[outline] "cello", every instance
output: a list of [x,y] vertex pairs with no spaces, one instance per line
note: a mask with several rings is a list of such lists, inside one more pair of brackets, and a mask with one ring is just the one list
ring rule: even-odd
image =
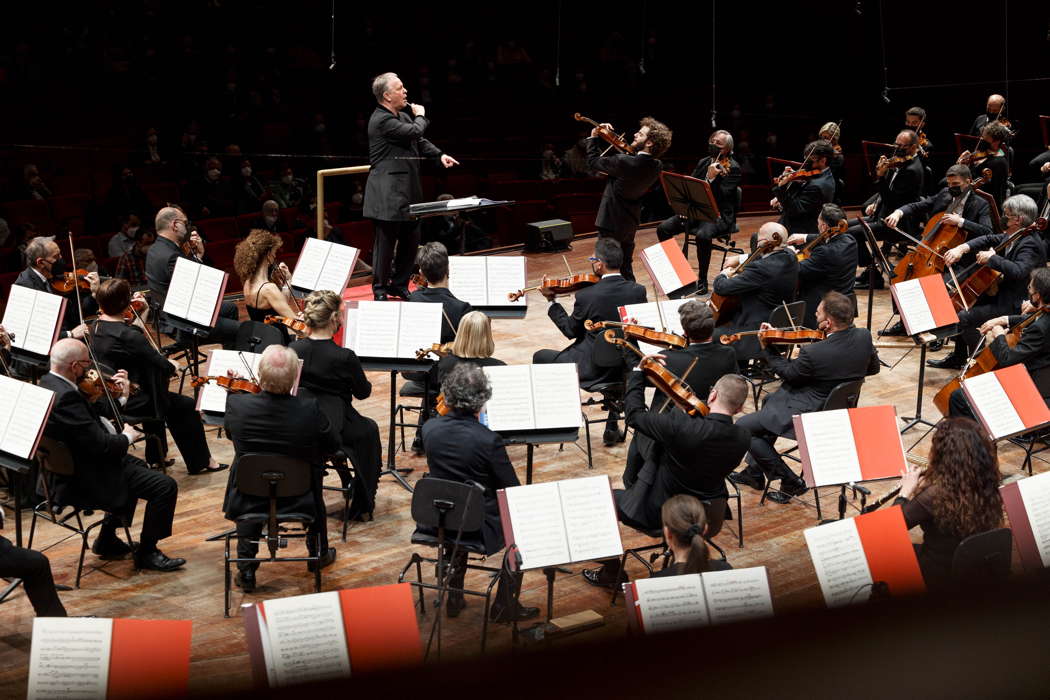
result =
[[[958,311],[971,308],[979,297],[991,289],[1002,277],[1002,272],[993,269],[988,265],[975,262],[962,272],[953,277],[952,281],[947,283],[948,292],[954,307]],[[996,254],[1000,254],[1015,242],[1032,232],[1045,230],[1047,225],[1047,218],[1039,218],[1028,226],[1021,228],[1009,235],[993,249]]]
[[[713,291],[707,303],[711,310],[716,326],[724,322],[739,308],[740,302],[737,296],[724,296]],[[735,269],[737,274],[754,260],[779,246],[783,240],[779,232],[774,232],[769,240],[761,245]]]
[[684,380],[676,376],[657,361],[645,355],[623,338],[617,338],[613,329],[605,330],[604,337],[606,342],[624,347],[628,347],[642,358],[638,366],[651,383],[687,414],[691,416],[707,416],[710,408],[698,397]]

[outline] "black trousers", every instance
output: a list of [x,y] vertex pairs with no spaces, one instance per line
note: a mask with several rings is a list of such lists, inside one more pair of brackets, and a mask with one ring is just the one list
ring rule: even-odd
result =
[[[873,264],[873,259],[863,227],[859,224],[854,224],[847,229],[847,233],[855,238],[857,243],[858,263],[859,267],[867,267]],[[865,217],[876,239],[891,244],[901,239],[900,234],[888,228],[880,221],[872,217]]]
[[763,427],[758,413],[751,413],[742,417],[737,421],[737,425],[748,430],[752,435],[746,460],[748,464],[745,472],[756,478],[767,478],[771,480],[782,479],[793,481],[798,477],[786,464],[775,449],[774,444],[779,436],[767,430]]
[[156,549],[157,543],[171,535],[172,525],[178,494],[178,487],[174,479],[160,472],[149,469],[143,461],[133,456],[124,456],[123,476],[129,491],[129,502],[123,507],[110,510],[100,530],[99,537],[113,536],[122,519],[131,527],[138,500],[145,500],[146,504],[140,536],[139,554],[147,554]]
[[[520,589],[523,577],[523,572],[508,572],[505,568],[501,568],[498,581],[494,607],[499,606],[505,610],[509,609]],[[448,573],[448,587],[463,589],[466,571],[467,557],[467,551],[459,550],[450,562],[449,556],[451,552],[443,553],[446,565],[450,567]],[[448,598],[462,601],[464,597],[462,593],[450,592]]]
[[0,577],[21,579],[27,595],[37,616],[46,617],[66,617],[67,613],[57,594],[49,562],[46,556],[36,551],[18,547],[0,535]]
[[[343,448],[354,467],[356,477],[350,510],[351,517],[373,512],[379,477],[382,467],[382,441],[377,423],[373,419],[359,415],[355,418],[345,420],[341,433]],[[349,473],[340,471],[340,478],[345,488],[349,482]]]
[[598,237],[610,238],[619,242],[623,253],[623,262],[620,271],[621,275],[626,279],[631,281],[635,281],[632,264],[635,245],[635,230],[629,233],[617,232],[602,228],[598,228]]
[[955,338],[954,357],[965,359],[980,340],[980,334],[977,329],[985,322],[999,316],[1019,313],[1019,308],[1014,309],[993,303],[978,303],[969,309],[958,312],[960,333]]
[[[188,473],[197,473],[208,466],[211,456],[200,417],[196,410],[194,400],[190,397],[168,391],[168,406],[164,421],[143,421],[143,429],[147,434],[159,436],[159,441],[165,442],[164,429],[166,425],[185,463]],[[146,462],[157,463],[163,459],[166,451],[155,440],[148,440],[146,444]]]
[[373,255],[373,290],[379,290],[394,287],[407,287],[413,268],[421,235],[418,221],[389,221],[373,220],[375,232]]
[[[314,480],[313,492],[315,516],[314,520],[307,528],[306,546],[311,555],[316,554],[316,539],[319,534],[322,556],[329,548],[327,528],[327,521],[319,472]],[[256,556],[259,548],[257,542],[260,538],[266,523],[262,521],[238,522],[236,526],[236,531],[239,537],[237,544],[237,558],[251,558]],[[254,571],[259,567],[259,562],[245,562],[237,564],[239,570]]]
[[674,237],[679,234],[687,231],[695,237],[698,265],[698,274],[702,282],[706,284],[712,253],[712,240],[728,232],[730,227],[727,223],[720,219],[715,222],[699,222],[689,228],[687,220],[679,216],[673,216],[660,223],[657,229],[658,240],[663,241]]
[[976,420],[976,418],[963,389],[959,388],[952,392],[949,398],[949,417],[963,417]]

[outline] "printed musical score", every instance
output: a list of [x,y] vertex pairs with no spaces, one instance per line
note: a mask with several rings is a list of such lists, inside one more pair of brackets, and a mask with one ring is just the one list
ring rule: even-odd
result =
[[[1050,566],[1050,472],[1019,480],[1017,484],[1043,567]],[[1011,522],[1014,519],[1011,513]]]
[[218,312],[228,275],[221,270],[203,265],[182,257],[177,259],[163,307],[165,313],[207,328],[213,325]]
[[28,700],[95,700],[106,697],[107,693],[113,625],[111,619],[95,618],[38,618],[34,619],[29,668]]
[[331,290],[339,294],[344,290],[351,276],[360,252],[357,248],[314,238],[306,238],[291,277],[292,286],[300,289],[311,290]]
[[712,624],[721,624],[770,616],[774,615],[766,567],[752,567],[750,568],[705,572],[702,577],[710,618]]
[[51,347],[59,333],[66,301],[62,296],[12,284],[4,311],[2,324],[7,332],[14,335],[11,346],[40,355],[49,355]]
[[856,525],[853,518],[806,529],[804,534],[826,604],[830,607],[834,607],[867,601],[870,596],[870,587],[873,582],[870,570]]
[[263,605],[275,686],[285,686],[350,676],[351,669],[338,591],[334,591],[267,601]]
[[812,412],[800,415],[805,437],[806,448],[816,485],[849,483],[861,480],[862,474],[850,417],[848,409]]
[[640,579],[633,582],[638,598],[636,603],[641,614],[643,629],[648,635],[707,625],[710,620],[704,589],[704,585],[699,574]]
[[47,421],[56,394],[49,389],[0,375],[0,450],[24,459],[31,459]]

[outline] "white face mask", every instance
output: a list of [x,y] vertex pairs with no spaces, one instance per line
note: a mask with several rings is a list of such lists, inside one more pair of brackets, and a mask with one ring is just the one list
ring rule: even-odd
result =
[[140,226],[133,226],[128,228],[126,233],[129,238],[134,237],[139,230]]
[[252,168],[250,167],[243,167],[242,169],[241,167],[241,172],[242,176],[246,177],[250,177],[252,173]]
[[220,178],[221,172],[219,169],[213,168],[207,171],[208,177],[212,180],[216,180]]

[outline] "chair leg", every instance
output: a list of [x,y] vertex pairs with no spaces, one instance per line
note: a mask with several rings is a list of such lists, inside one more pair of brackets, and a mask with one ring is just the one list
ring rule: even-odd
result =
[[344,490],[344,505],[343,512],[342,535],[342,542],[346,543],[347,539],[348,522],[349,516],[350,494],[348,490]]
[[231,578],[230,555],[230,536],[225,537],[224,566],[224,618],[230,618],[229,612],[231,593]]
[[74,588],[79,589],[82,575],[82,572],[85,555],[88,547],[88,538],[87,531],[81,530],[82,544],[77,569]]
[[322,582],[322,573],[321,560],[326,553],[327,552],[322,551],[322,541],[320,533],[317,533],[316,537],[317,564],[314,574],[315,576],[315,592],[321,592]]
[[38,511],[34,508],[31,519],[31,524],[27,544],[27,549],[32,549],[32,545],[34,537],[37,519],[38,517]]
[[744,527],[742,513],[742,499],[738,493],[737,498],[737,517],[738,539],[738,548],[743,548],[744,544]]
[[593,468],[592,453],[590,429],[590,423],[585,414],[584,415],[585,439],[587,450],[587,455],[588,467],[589,469]]
[[822,520],[822,514],[820,501],[819,490],[816,486],[813,490],[814,495],[818,521]]

